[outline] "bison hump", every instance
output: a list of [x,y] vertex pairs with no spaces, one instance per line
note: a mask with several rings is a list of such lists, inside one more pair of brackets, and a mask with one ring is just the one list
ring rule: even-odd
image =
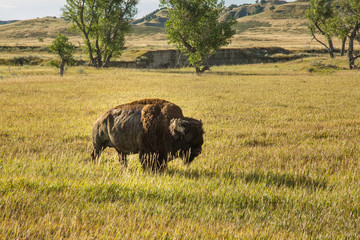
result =
[[128,104],[133,105],[139,105],[137,104],[144,105],[149,105],[147,104],[162,106],[166,104],[166,103],[170,103],[167,100],[155,98],[151,98],[149,99],[145,99],[134,101]]
[[152,105],[147,105],[142,109],[141,120],[143,127],[144,131],[147,132],[148,132],[157,127],[163,122],[163,117],[161,113],[161,108],[157,105],[150,104]]

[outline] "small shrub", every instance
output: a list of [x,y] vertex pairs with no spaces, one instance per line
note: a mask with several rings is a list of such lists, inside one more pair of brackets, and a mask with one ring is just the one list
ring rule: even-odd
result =
[[15,57],[11,59],[4,59],[0,60],[0,64],[14,66],[32,65],[38,65],[42,63],[43,61],[41,58],[33,56],[28,56],[26,57]]
[[50,66],[54,67],[59,68],[60,64],[60,61],[58,60],[50,60],[49,62],[49,66]]
[[80,68],[80,70],[79,68],[77,72],[80,74],[85,74],[85,69],[84,68]]
[[320,61],[313,61],[315,62],[310,63],[311,67],[307,68],[307,71],[311,73],[314,72],[330,72],[330,73],[335,71],[336,70],[340,70],[344,68],[342,68],[332,64],[325,64]]

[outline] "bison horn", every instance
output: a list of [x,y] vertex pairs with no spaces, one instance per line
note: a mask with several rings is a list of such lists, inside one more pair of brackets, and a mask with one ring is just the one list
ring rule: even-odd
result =
[[185,129],[182,125],[181,123],[181,119],[177,118],[175,120],[175,118],[171,120],[170,125],[170,129],[173,134],[174,132],[174,130],[178,132],[183,135],[185,134]]

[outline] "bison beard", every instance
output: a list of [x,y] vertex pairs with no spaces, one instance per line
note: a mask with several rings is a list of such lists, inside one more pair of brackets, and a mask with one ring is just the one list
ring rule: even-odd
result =
[[174,104],[165,100],[159,99],[146,99],[120,105],[106,112],[99,117],[94,124],[92,131],[93,146],[92,159],[97,161],[101,153],[105,148],[110,147],[115,148],[118,153],[120,162],[127,166],[127,162],[126,155],[134,153],[139,153],[139,158],[143,169],[150,169],[154,171],[162,170],[166,168],[169,161],[176,157],[182,157],[186,164],[190,164],[202,151],[203,135],[202,122],[195,119],[184,117],[181,108]]

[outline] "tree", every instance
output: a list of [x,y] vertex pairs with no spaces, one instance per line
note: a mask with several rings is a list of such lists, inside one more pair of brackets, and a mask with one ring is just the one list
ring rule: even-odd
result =
[[125,36],[129,34],[131,29],[130,23],[137,12],[136,6],[139,0],[66,0],[67,5],[62,9],[64,17],[72,21],[73,23],[72,27],[82,33],[86,48],[92,65],[96,67],[106,67],[112,57],[121,55],[123,47],[125,43]]
[[356,0],[341,0],[338,2],[336,2],[337,14],[335,21],[337,25],[336,29],[339,36],[345,38],[347,37],[349,41],[348,46],[348,54],[349,68],[351,69],[360,68],[354,63],[360,56],[355,54],[354,49],[354,42],[359,35],[360,25],[360,1]]
[[230,38],[236,33],[231,27],[237,22],[233,19],[226,21],[220,22],[219,17],[224,5],[222,0],[219,4],[217,0],[161,0],[161,5],[169,8],[169,19],[165,25],[168,38],[170,43],[174,45],[176,49],[184,53],[188,58],[189,63],[195,67],[197,73],[202,73],[207,70],[209,70],[208,59],[211,55],[215,54],[220,47],[230,44]]
[[233,9],[238,7],[239,6],[235,4],[232,4],[228,7],[228,11],[234,10]]
[[[308,27],[313,38],[314,39],[321,44],[326,48],[331,58],[334,58],[334,48],[332,40],[333,32],[333,23],[332,19],[334,18],[334,10],[329,0],[310,0],[310,7],[306,10],[305,15],[308,21]],[[319,34],[325,37],[327,41],[327,44],[323,42],[315,35]]]
[[73,53],[75,49],[75,46],[71,43],[67,37],[60,34],[58,34],[54,41],[53,41],[51,46],[49,46],[49,50],[54,53],[58,54],[60,58],[60,66],[59,64],[60,72],[60,76],[63,76],[64,71],[64,67],[66,63],[71,63],[73,60]]

